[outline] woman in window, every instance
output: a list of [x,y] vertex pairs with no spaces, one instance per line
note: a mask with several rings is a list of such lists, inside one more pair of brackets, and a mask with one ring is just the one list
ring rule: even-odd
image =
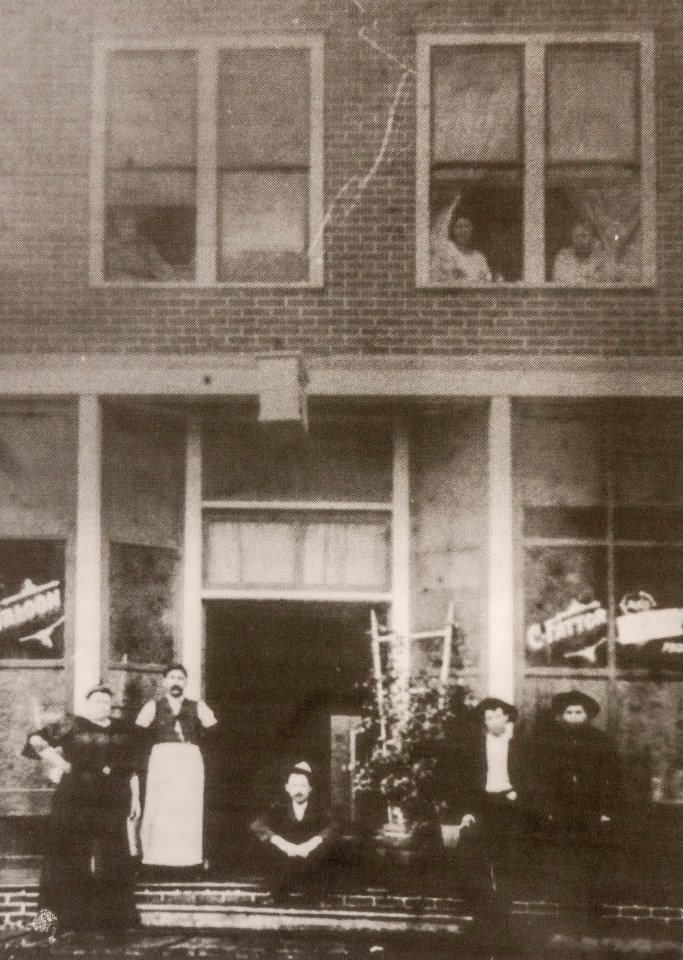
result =
[[581,286],[592,285],[606,282],[603,260],[597,247],[596,239],[592,230],[585,222],[577,221],[573,226],[571,232],[571,242],[570,246],[562,248],[556,256],[553,271],[553,282],[571,286]]
[[493,279],[485,256],[473,247],[473,225],[471,220],[454,209],[449,224],[447,240],[436,253],[435,273],[445,284],[474,285],[490,283]]
[[139,779],[134,769],[132,742],[126,727],[112,715],[113,694],[109,688],[99,686],[88,693],[83,714],[45,727],[29,735],[23,755],[44,761],[50,778],[56,785],[47,835],[40,891],[40,906],[56,914],[60,929],[98,929],[121,930],[135,921],[132,860],[128,848],[126,817],[140,818]]

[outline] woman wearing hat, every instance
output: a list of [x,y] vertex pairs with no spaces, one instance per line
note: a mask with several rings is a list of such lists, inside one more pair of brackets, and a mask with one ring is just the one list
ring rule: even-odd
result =
[[88,693],[82,714],[61,723],[51,724],[29,735],[23,755],[45,762],[50,778],[56,785],[47,835],[39,898],[40,906],[56,915],[60,930],[83,928],[122,929],[136,919],[133,896],[133,864],[128,847],[126,819],[140,816],[139,783],[134,768],[134,757],[130,733],[120,720],[112,716],[113,695],[109,687],[99,686]]
[[599,881],[605,858],[603,838],[619,804],[619,771],[617,753],[611,738],[591,724],[601,709],[592,697],[580,691],[573,690],[555,695],[551,703],[551,720],[539,745],[539,780],[551,838],[560,857],[559,869],[568,883],[572,899],[594,904],[599,900]]

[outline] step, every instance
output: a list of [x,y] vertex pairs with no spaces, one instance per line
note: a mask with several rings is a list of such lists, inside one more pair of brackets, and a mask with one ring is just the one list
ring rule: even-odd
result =
[[[285,904],[274,904],[270,895],[259,880],[219,883],[148,883],[137,886],[136,899],[143,924],[150,927],[239,930],[275,930],[297,932],[322,929],[337,932],[360,932],[367,931],[393,933],[411,932],[458,935],[472,923],[473,917],[461,900],[449,896],[401,895],[380,888],[328,895],[321,904],[310,905],[298,894],[292,894]],[[598,919],[607,923],[629,924],[635,921],[658,926],[666,925],[683,932],[683,907],[640,904],[605,904]],[[0,929],[29,923],[37,908],[38,892],[36,883],[0,883]],[[542,901],[515,901],[511,913],[521,921],[549,919],[562,920],[563,913],[557,903]]]

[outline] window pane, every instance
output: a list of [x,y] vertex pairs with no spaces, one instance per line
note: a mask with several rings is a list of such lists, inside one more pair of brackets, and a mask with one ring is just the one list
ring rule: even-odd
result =
[[218,279],[224,282],[289,282],[306,281],[309,272],[308,249],[309,168],[310,158],[310,54],[308,50],[282,50],[259,49],[223,51],[219,63],[218,113],[218,206],[219,210]]
[[637,120],[638,108],[638,48],[629,45],[613,46],[591,44],[584,46],[572,45],[551,47],[547,55],[547,146],[549,163],[607,161],[633,163],[638,162],[639,144]]
[[206,586],[216,588],[258,588],[279,587],[297,589],[361,590],[388,589],[390,536],[389,519],[384,515],[340,515],[333,512],[311,515],[304,512],[250,512],[246,515],[205,512],[204,523],[205,552],[204,581]]
[[62,658],[64,649],[64,615],[65,561],[63,541],[3,540],[0,544],[0,658],[37,659]]
[[557,506],[558,507],[526,507],[524,513],[524,536],[536,538],[589,539],[605,539],[607,532],[607,513],[605,507],[577,508]]
[[119,543],[110,543],[110,649],[112,662],[152,663],[165,664],[173,659],[173,639],[175,620],[175,601],[174,590],[177,567],[177,555],[175,551],[162,548]]
[[253,501],[288,500],[387,502],[391,501],[392,465],[392,447],[391,432],[384,420],[331,418],[312,421],[309,431],[295,442],[283,431],[269,431],[251,423],[206,426],[203,436],[203,495],[205,499],[229,499]]
[[219,182],[219,254],[218,277],[220,281],[271,281],[292,282],[305,280],[308,275],[308,173],[282,171],[251,172],[222,173]]
[[527,548],[525,555],[525,634],[526,658],[528,666],[599,667],[607,663],[607,582],[606,577],[607,555],[605,547],[558,547],[554,548]]
[[220,54],[218,85],[218,162],[221,169],[244,169],[290,167],[308,167],[310,147],[310,52],[302,49],[254,49],[224,51]]
[[183,51],[155,51],[151,52],[118,52],[108,57],[106,86],[105,279],[135,281],[192,279],[194,274],[196,205],[197,67],[195,54]]
[[617,664],[623,667],[646,667],[652,669],[683,669],[683,549],[654,548],[617,548],[615,559],[615,582],[618,607],[616,623],[617,629]]
[[586,165],[578,167],[561,167],[548,170],[546,182],[546,257],[549,280],[573,286],[586,286],[606,284],[637,283],[642,278],[640,211],[640,172],[621,167]]
[[435,47],[432,52],[432,164],[443,164],[516,163],[520,161],[521,51],[519,47]]
[[614,521],[614,535],[617,540],[631,540],[667,542],[676,541],[683,542],[683,509],[673,507],[619,507],[615,508]]
[[430,251],[431,282],[448,286],[486,284],[495,280],[516,281],[522,278],[523,227],[522,222],[522,185],[520,172],[514,171],[497,171],[483,167],[435,172],[432,177]]

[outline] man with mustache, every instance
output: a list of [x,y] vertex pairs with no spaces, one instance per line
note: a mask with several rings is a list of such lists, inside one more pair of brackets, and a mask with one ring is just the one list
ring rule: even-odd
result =
[[147,701],[138,715],[136,725],[146,733],[146,743],[149,754],[144,809],[141,827],[142,863],[156,867],[190,868],[202,865],[204,785],[204,765],[200,745],[217,721],[213,711],[202,701],[193,701],[186,697],[187,672],[181,664],[173,663],[163,673],[163,694],[159,699]]
[[272,895],[274,902],[284,902],[290,893],[296,891],[312,899],[323,890],[326,882],[326,867],[334,842],[336,827],[330,813],[321,803],[315,791],[312,767],[305,761],[299,761],[290,768],[283,787],[286,798],[281,796],[268,811],[251,823],[251,831],[269,853]]

